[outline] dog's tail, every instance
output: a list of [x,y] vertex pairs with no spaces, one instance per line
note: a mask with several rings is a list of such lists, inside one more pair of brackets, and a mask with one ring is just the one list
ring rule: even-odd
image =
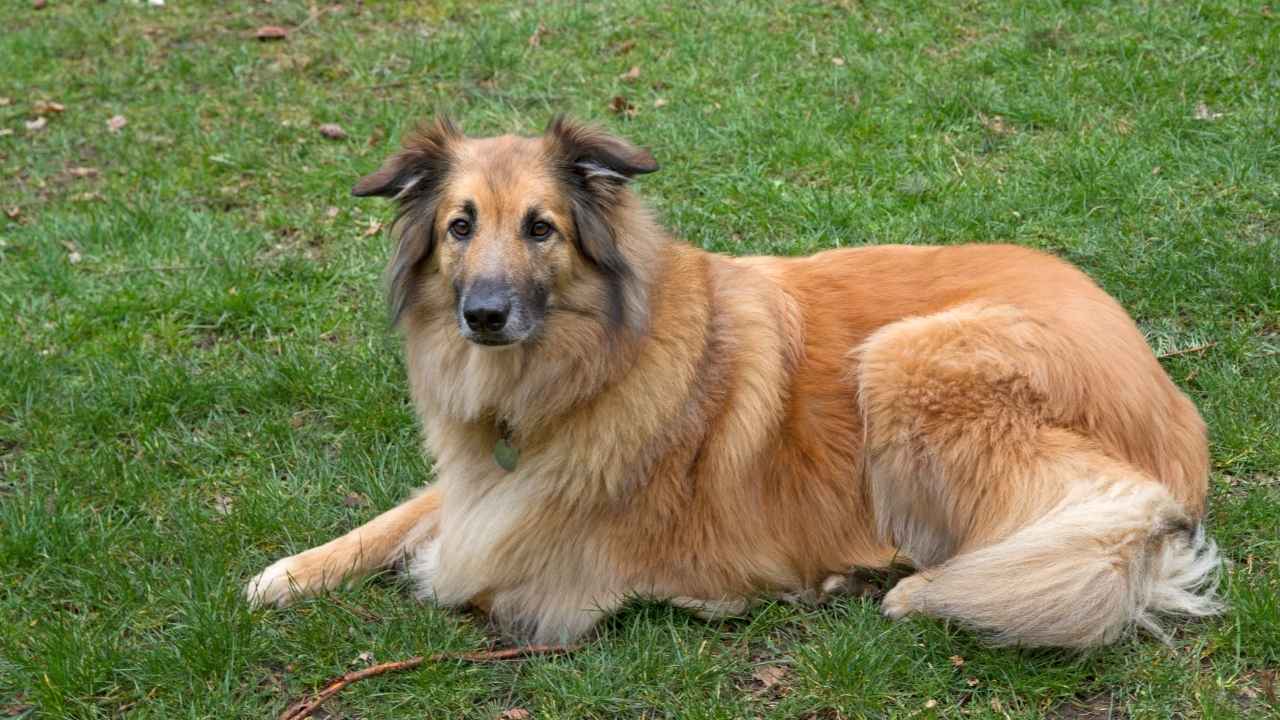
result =
[[1224,606],[1215,598],[1219,561],[1216,546],[1164,488],[1155,482],[1124,480],[1106,487],[1082,487],[1071,493],[1044,516],[995,544],[956,556],[938,568],[925,572],[912,604],[922,613],[955,619],[985,633],[999,644],[1082,648],[1109,643],[1137,625],[1166,642],[1171,638],[1159,622],[1162,616],[1202,617],[1220,613]]

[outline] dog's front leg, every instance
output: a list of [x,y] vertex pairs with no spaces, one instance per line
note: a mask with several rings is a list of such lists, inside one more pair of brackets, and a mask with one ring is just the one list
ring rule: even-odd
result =
[[403,556],[412,552],[435,535],[437,514],[442,500],[442,493],[434,485],[393,509],[348,533],[325,544],[275,562],[252,579],[246,587],[246,596],[254,607],[286,605],[294,599],[335,588],[347,581],[355,580],[388,566]]

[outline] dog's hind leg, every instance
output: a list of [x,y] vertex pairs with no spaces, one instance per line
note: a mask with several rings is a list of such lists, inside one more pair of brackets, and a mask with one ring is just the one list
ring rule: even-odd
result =
[[253,606],[284,606],[296,598],[319,593],[366,576],[424,548],[435,535],[437,514],[443,497],[437,488],[430,487],[411,499],[346,534],[327,543],[275,562],[252,579],[246,587],[246,596]]
[[860,350],[859,392],[867,423],[867,479],[879,532],[920,570],[887,593],[882,608],[892,618],[915,612],[955,620],[1006,644],[1083,647],[1109,642],[1137,623],[1160,635],[1154,617],[1162,612],[1204,616],[1220,609],[1209,593],[1199,592],[1215,573],[1218,564],[1212,544],[1205,543],[1191,512],[1162,482],[1103,451],[1100,443],[1073,426],[1073,403],[1080,398],[1071,345],[1048,326],[1009,306],[963,306],[950,311],[895,323],[874,334]]

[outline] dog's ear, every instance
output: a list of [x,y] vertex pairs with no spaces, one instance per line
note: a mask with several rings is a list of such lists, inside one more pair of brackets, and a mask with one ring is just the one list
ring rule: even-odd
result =
[[439,185],[447,169],[452,144],[462,139],[463,134],[449,118],[442,116],[431,122],[422,124],[405,136],[402,145],[402,150],[388,158],[378,170],[360,179],[352,189],[352,194],[357,197],[378,196],[403,199],[421,186],[425,189]]
[[447,117],[441,117],[432,122],[422,124],[405,136],[402,150],[388,158],[378,170],[360,180],[352,190],[353,195],[389,197],[399,201],[400,207],[395,226],[399,239],[396,252],[387,270],[391,324],[396,324],[413,299],[417,273],[436,247],[435,220],[439,202],[439,192],[449,173],[454,144],[464,138],[462,132]]
[[596,180],[618,184],[625,184],[637,175],[655,172],[658,168],[658,164],[647,150],[635,146],[626,140],[609,134],[593,126],[578,123],[558,115],[551,122],[545,132],[555,154],[563,169],[573,173],[589,183]]
[[611,319],[620,325],[625,319],[621,288],[632,272],[614,234],[612,212],[617,205],[627,184],[637,175],[656,171],[659,165],[648,151],[595,127],[574,122],[562,116],[556,116],[545,130],[544,137],[557,172],[567,188],[574,222],[574,239],[581,254],[599,268],[609,282]]

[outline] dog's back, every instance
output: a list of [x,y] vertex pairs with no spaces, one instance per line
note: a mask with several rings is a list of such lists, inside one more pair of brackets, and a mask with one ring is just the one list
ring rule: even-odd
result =
[[919,612],[959,620],[1008,643],[1083,647],[1109,641],[1136,622],[1159,635],[1158,614],[1211,614],[1218,605],[1198,590],[1217,569],[1216,555],[1199,530],[1208,474],[1205,428],[1192,403],[1170,382],[1125,311],[1082,273],[1047,255],[1011,246],[969,246],[954,248],[877,248],[812,258],[784,276],[789,289],[807,287],[813,312],[850,317],[858,335],[869,325],[877,326],[848,357],[865,423],[864,475],[878,534],[922,570],[885,597],[886,612],[893,616]]
[[[747,262],[767,269],[804,310],[806,353],[819,361],[799,367],[795,383],[801,392],[822,393],[839,381],[824,356],[844,355],[862,346],[874,333],[895,322],[929,315],[969,304],[1015,308],[1026,325],[1025,343],[1038,342],[1032,335],[1041,330],[1035,366],[1022,369],[1044,375],[1036,380],[1046,388],[1041,412],[1054,411],[1046,420],[1094,439],[1110,457],[1129,463],[1160,481],[1194,517],[1203,514],[1209,466],[1206,429],[1194,405],[1169,378],[1147,346],[1144,337],[1123,308],[1078,269],[1048,254],[1012,245],[963,245],[947,247],[879,246],[829,251],[801,259],[751,258]],[[981,348],[981,336],[963,337],[953,360],[959,364],[976,360],[970,353]],[[857,372],[860,351],[841,363],[841,372]]]

